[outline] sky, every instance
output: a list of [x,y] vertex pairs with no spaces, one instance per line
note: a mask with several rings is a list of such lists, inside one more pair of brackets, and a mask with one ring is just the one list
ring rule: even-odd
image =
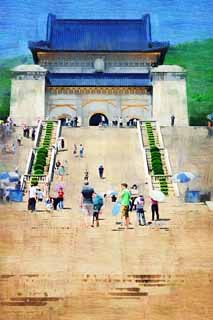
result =
[[150,13],[151,17],[152,33],[152,39],[155,41],[169,41],[173,44],[202,39],[213,38],[213,20],[212,16],[213,10],[213,1],[207,0],[134,0],[110,0],[57,0],[0,0],[0,57],[6,57],[15,56],[23,54],[29,54],[28,45],[28,40],[45,40],[46,34],[46,22],[48,13],[53,13],[59,18],[87,19],[104,18],[108,18],[137,19],[146,13]]

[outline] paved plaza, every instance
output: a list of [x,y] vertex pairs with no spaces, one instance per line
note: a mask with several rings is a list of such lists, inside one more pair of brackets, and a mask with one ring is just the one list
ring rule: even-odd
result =
[[[68,160],[68,170],[64,180],[65,192],[65,207],[63,211],[46,212],[43,205],[39,203],[37,214],[28,213],[26,202],[1,206],[0,233],[0,286],[1,320],[38,319],[42,320],[95,319],[127,319],[164,320],[213,319],[212,295],[213,291],[213,229],[212,214],[204,204],[185,204],[179,199],[160,204],[160,220],[145,227],[135,225],[135,211],[131,215],[131,227],[126,231],[117,223],[119,219],[111,216],[112,205],[110,197],[107,198],[101,219],[99,228],[86,228],[83,224],[82,212],[79,207],[81,189],[85,169],[89,170],[89,180],[98,192],[104,192],[112,188],[119,188],[120,182],[137,183],[146,198],[146,218],[150,222],[151,216],[147,185],[143,175],[144,171],[136,129],[107,129],[91,128],[73,129],[65,128],[63,132],[67,150],[59,153],[58,158],[63,161]],[[73,143],[83,143],[85,148],[85,158],[81,159],[72,155]],[[97,168],[102,163],[105,168],[105,179],[99,180]],[[58,182],[58,178],[54,177],[51,193]],[[124,141],[127,148],[122,148]],[[169,143],[168,139],[164,142]]]

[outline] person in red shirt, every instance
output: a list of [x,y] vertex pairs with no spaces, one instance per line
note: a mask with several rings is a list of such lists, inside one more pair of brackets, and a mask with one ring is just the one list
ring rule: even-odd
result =
[[158,201],[155,200],[151,198],[151,205],[152,217],[152,221],[156,220],[154,219],[155,217],[155,212],[156,214],[157,220],[159,220],[159,212]]
[[64,207],[64,193],[63,188],[60,188],[58,192],[57,203],[57,209],[63,209]]

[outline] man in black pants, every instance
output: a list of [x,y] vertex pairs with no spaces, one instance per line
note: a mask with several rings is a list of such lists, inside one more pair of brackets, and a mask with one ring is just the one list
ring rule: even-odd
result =
[[159,212],[158,201],[155,200],[151,198],[151,205],[152,217],[152,221],[154,221],[155,219],[155,212],[156,214],[157,219],[156,220],[159,220]]
[[99,176],[102,180],[103,177],[104,169],[103,165],[100,165],[98,169],[99,173]]

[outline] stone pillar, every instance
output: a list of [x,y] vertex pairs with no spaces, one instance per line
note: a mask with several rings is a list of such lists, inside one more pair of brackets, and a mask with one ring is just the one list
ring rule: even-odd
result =
[[45,117],[45,80],[46,70],[38,65],[20,65],[12,70],[12,84],[11,89],[10,112],[10,116],[18,126],[24,123],[28,125],[37,125],[38,120],[43,120]]
[[153,93],[153,119],[158,121],[160,125],[165,126],[170,126],[171,122],[171,115],[175,115],[175,125],[180,126],[188,126],[187,94],[186,89],[186,71],[182,67],[174,65],[162,65],[152,69]]

